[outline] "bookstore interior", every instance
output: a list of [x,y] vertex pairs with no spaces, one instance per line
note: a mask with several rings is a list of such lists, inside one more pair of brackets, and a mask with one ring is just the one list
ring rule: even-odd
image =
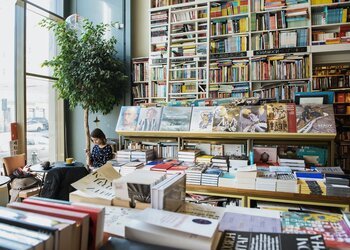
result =
[[[10,155],[1,154],[3,167],[0,179],[0,249],[201,249],[284,249],[350,249],[350,0],[147,0],[147,10],[148,34],[147,54],[130,59],[130,104],[120,105],[119,116],[112,119],[115,142],[112,148],[103,131],[96,129],[87,134],[94,147],[86,151],[87,163],[75,160],[65,153],[62,162],[34,161],[35,151],[27,159],[20,149],[20,123],[11,123],[9,139],[0,139],[10,143]],[[48,130],[49,125],[37,117],[27,114],[31,119],[26,126],[33,129],[27,136]],[[82,24],[76,16],[74,22],[67,25],[70,36],[84,39],[84,31],[79,28]],[[62,69],[57,60],[52,65]],[[2,102],[4,115],[8,107]]]

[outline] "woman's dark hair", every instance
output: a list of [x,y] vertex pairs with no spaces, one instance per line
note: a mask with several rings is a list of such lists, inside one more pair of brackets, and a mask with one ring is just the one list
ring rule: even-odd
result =
[[104,141],[105,144],[107,141],[106,137],[102,130],[98,128],[97,128],[93,130],[90,135],[92,138],[96,138],[100,139]]

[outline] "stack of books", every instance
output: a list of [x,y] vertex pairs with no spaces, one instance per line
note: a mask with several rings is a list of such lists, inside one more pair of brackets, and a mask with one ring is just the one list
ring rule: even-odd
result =
[[170,211],[176,211],[184,204],[186,195],[186,174],[176,174],[164,180],[156,185],[152,187],[151,200],[151,207],[155,209],[165,210]]
[[138,160],[136,161],[146,162],[154,159],[153,152],[153,150],[151,149],[143,149],[145,150],[140,150],[132,151],[131,154],[131,160],[133,161]]
[[224,172],[219,178],[218,186],[221,187],[232,187],[230,188],[234,187],[236,179],[235,180],[235,175],[232,173]]
[[20,203],[17,202],[9,203],[8,208],[0,207],[0,243],[1,249],[60,249],[58,250],[70,249],[74,250],[81,249],[99,249],[103,243],[103,229],[105,212],[105,208],[91,206],[86,204],[65,202],[49,199],[36,197],[27,199]]
[[212,159],[212,167],[216,167],[222,170],[223,171],[224,171],[228,172],[229,168],[229,163],[228,156],[214,156]]
[[216,186],[218,186],[219,177],[221,176],[223,172],[221,169],[217,168],[211,168],[213,167],[209,168],[202,173],[201,181],[201,185]]
[[256,179],[256,190],[277,191],[276,190],[277,177],[275,173],[267,172],[268,173],[263,173],[259,175]]
[[186,183],[188,184],[201,185],[201,181],[202,173],[207,169],[208,165],[203,163],[199,163],[201,164],[197,164],[194,166],[190,167],[185,171],[186,173]]
[[326,175],[326,185],[329,185],[333,184],[338,185],[342,185],[349,186],[349,179],[338,177],[327,177]]
[[126,163],[121,166],[120,173],[121,176],[125,176],[133,172],[137,169],[141,168],[145,165],[144,164],[143,162],[130,162]]
[[292,174],[277,174],[276,191],[280,192],[284,192],[299,193],[299,186],[297,180],[297,178]]
[[196,162],[201,163],[206,163],[210,164],[213,157],[212,155],[199,155],[201,156],[197,156],[196,161]]
[[182,150],[178,151],[178,157],[179,161],[190,162],[194,162],[196,161],[196,157],[200,154],[200,150],[196,149],[189,149],[185,150]]
[[257,175],[257,171],[237,171],[236,174],[236,188],[249,189],[255,189],[256,179]]
[[295,158],[289,157],[283,156],[285,157],[279,157],[279,161],[280,166],[288,166],[293,170],[304,170],[305,168],[305,160],[302,158]]
[[326,194],[332,196],[337,196],[350,197],[350,187],[345,185],[329,184],[327,184],[326,187]]
[[116,158],[118,162],[130,162],[131,160],[131,152],[134,150],[128,149],[123,149],[125,150],[121,150],[117,151],[117,155]]
[[229,159],[230,172],[232,168],[233,170],[241,167],[248,166],[248,157],[244,156],[231,156]]
[[326,187],[323,181],[304,180],[299,180],[300,188],[300,193],[305,194],[326,195]]

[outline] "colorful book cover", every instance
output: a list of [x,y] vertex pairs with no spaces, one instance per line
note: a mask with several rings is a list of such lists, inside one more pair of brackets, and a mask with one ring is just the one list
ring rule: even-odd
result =
[[138,116],[139,118],[140,107],[136,106],[123,106],[121,109],[119,116],[118,122],[117,124],[116,131],[124,130],[129,131],[135,131],[137,126]]
[[240,110],[239,123],[239,131],[246,132],[266,132],[267,130],[267,123],[266,110],[264,105],[260,106],[245,106]]
[[319,234],[315,235],[303,234],[283,234],[279,233],[251,232],[225,231],[222,235],[217,249],[278,249],[282,250],[299,249],[326,249],[325,244],[323,237]]
[[139,116],[136,130],[139,131],[158,131],[159,128],[161,115],[162,109],[161,107],[150,107],[148,108],[142,108],[141,107]]
[[297,127],[298,133],[336,133],[336,129],[334,115],[333,105],[326,105],[328,104],[320,105],[315,105],[310,104],[306,105],[298,105],[296,108],[297,123]]
[[213,131],[218,132],[225,132],[223,131],[230,132],[238,132],[239,130],[239,126],[238,126],[240,111],[240,107],[231,106],[217,106],[214,112],[214,116]]
[[263,163],[272,164],[277,162],[277,148],[275,147],[259,147],[255,146],[253,147],[254,157],[254,163]]
[[190,123],[192,110],[192,107],[164,107],[163,110],[162,116],[161,118],[160,131],[189,131],[190,127]]
[[214,107],[193,107],[192,117],[191,122],[191,126],[190,130],[193,131],[201,131],[210,132],[212,131],[214,116]]
[[349,227],[345,223],[341,214],[325,214],[309,213],[287,212],[281,212],[282,231],[283,233],[306,234],[322,234],[326,244],[326,247],[331,248],[335,248],[350,249],[350,231]]
[[266,105],[267,113],[267,117],[268,131],[271,132],[288,132],[288,118],[287,105],[284,103],[270,103]]

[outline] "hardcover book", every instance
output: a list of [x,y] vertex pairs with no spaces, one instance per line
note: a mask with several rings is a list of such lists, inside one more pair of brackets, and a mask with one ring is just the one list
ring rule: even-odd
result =
[[139,131],[157,131],[159,130],[161,114],[162,112],[162,108],[160,107],[151,107],[147,108],[141,108],[137,124],[137,126],[136,130]]
[[189,131],[191,118],[192,107],[164,107],[161,119],[160,129],[158,130],[163,131]]
[[308,104],[310,105],[298,105],[296,109],[297,123],[297,127],[298,133],[336,133],[336,129],[334,115],[333,105],[314,105]]
[[140,110],[140,107],[138,106],[123,106],[121,109],[119,116],[118,123],[117,121],[116,131],[124,130],[129,131],[135,131],[137,126],[138,119]]
[[284,103],[268,103],[270,104],[266,104],[267,113],[267,117],[268,131],[271,132],[288,132],[288,118],[287,105]]
[[246,132],[266,132],[267,130],[267,123],[266,110],[264,105],[260,105],[262,106],[245,106],[240,110],[239,123],[239,131]]
[[335,248],[350,249],[350,230],[343,219],[343,216],[339,214],[325,214],[309,213],[287,212],[282,212],[281,215],[282,228],[282,232],[284,233],[305,234],[303,233],[312,234],[319,234],[323,235],[327,248]]
[[314,235],[306,234],[283,234],[279,233],[251,232],[225,231],[222,235],[217,249],[259,249],[271,250],[276,249],[284,250],[295,249],[326,249],[325,244],[323,237],[319,234]]
[[212,131],[214,116],[214,111],[215,107],[193,107],[192,117],[191,122],[191,126],[190,130],[193,131],[202,132],[210,132]]
[[238,126],[240,111],[240,107],[230,106],[217,106],[214,112],[214,116],[213,131],[218,132],[225,132],[223,131],[230,132],[238,132],[239,130],[239,124]]

